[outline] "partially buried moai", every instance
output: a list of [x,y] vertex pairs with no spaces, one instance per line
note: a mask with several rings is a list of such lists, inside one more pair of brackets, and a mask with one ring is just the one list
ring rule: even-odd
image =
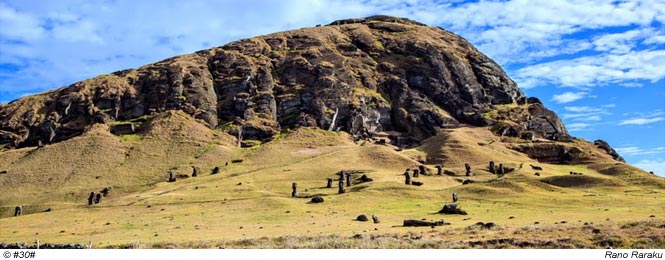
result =
[[495,174],[496,172],[495,165],[494,161],[490,161],[489,164],[489,169],[490,173]]
[[99,204],[100,203],[102,198],[102,194],[101,193],[97,193],[95,196],[95,200],[94,202],[95,204]]
[[407,169],[404,174],[405,178],[405,184],[407,185],[411,185],[411,177],[409,173],[409,169]]
[[454,203],[458,201],[458,197],[456,193],[452,193],[452,198]]
[[419,170],[417,169],[413,169],[413,177],[415,178],[419,177]]
[[338,182],[338,194],[342,194],[345,193],[344,185],[344,181],[341,177],[340,180]]
[[423,175],[427,175],[426,169],[424,165],[419,165],[419,173]]
[[191,166],[192,168],[192,177],[197,177],[198,175],[198,168],[195,166]]
[[436,165],[435,167],[437,170],[437,175],[442,175],[443,171],[443,167],[440,165]]
[[21,216],[22,214],[22,206],[18,205],[20,206],[16,206],[15,208],[15,212],[14,214],[15,218],[17,216]]
[[504,172],[504,168],[503,164],[499,164],[498,170],[497,173],[498,175],[502,175],[506,172]]
[[92,205],[94,204],[95,196],[96,195],[95,192],[91,192],[89,195],[88,200],[88,205]]
[[471,168],[469,164],[467,163],[465,163],[466,175],[467,176],[471,176]]
[[325,187],[329,188],[332,188],[333,183],[333,179],[331,178],[327,178],[327,186]]
[[349,187],[352,185],[352,173],[350,172],[348,172],[345,174],[346,178],[346,186]]
[[292,184],[292,190],[291,197],[296,197],[297,195],[297,184],[298,183],[294,182]]

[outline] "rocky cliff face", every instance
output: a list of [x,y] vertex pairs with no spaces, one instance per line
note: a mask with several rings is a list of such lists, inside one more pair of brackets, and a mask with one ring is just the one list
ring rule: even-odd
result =
[[[0,107],[0,145],[19,147],[61,141],[80,134],[94,123],[121,124],[122,134],[139,128],[146,116],[170,110],[181,110],[203,122],[211,128],[220,127],[225,131],[245,139],[267,140],[282,129],[303,126],[315,126],[328,130],[344,130],[359,138],[365,138],[382,131],[402,132],[402,138],[394,141],[401,145],[409,145],[434,135],[440,129],[467,124],[480,126],[496,124],[497,120],[484,116],[498,105],[526,105],[527,98],[497,64],[477,50],[463,38],[440,28],[430,27],[407,19],[383,16],[337,21],[330,25],[284,32],[233,42],[220,47],[168,59],[136,69],[125,70],[79,82],[65,88],[21,99]],[[525,118],[509,124],[518,132],[529,132],[548,139],[557,139],[568,134],[557,115],[532,101]]]

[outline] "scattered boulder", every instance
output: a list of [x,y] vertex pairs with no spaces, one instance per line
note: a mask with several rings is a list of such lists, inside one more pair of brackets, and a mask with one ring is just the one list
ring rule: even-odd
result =
[[374,179],[370,178],[366,175],[362,175],[360,179],[363,182],[372,182],[373,180]]
[[9,172],[6,170],[0,170],[0,174],[6,174]]
[[416,181],[412,181],[411,185],[416,186],[422,186],[423,184],[423,182]]
[[220,168],[219,167],[215,167],[215,169],[214,167],[211,173],[213,175],[218,174],[220,172]]
[[315,196],[311,199],[311,203],[323,203],[324,201],[324,199],[320,196]]
[[137,133],[135,127],[133,123],[122,123],[124,124],[119,124],[111,126],[110,128],[110,132],[115,135],[125,135]]
[[537,176],[541,176],[539,172],[537,172],[533,175]]
[[543,168],[539,166],[530,164],[530,167],[534,170],[543,170]]
[[241,159],[235,159],[230,161],[232,162],[230,163],[241,163],[245,160]]
[[366,215],[362,214],[358,216],[357,216],[356,220],[359,221],[364,222],[368,221],[368,217]]
[[461,183],[464,185],[465,185],[473,183],[473,181],[468,179],[465,180]]
[[488,230],[493,229],[496,227],[495,223],[491,222],[486,223],[480,222],[478,222],[466,228],[467,229],[469,230],[474,229],[479,229]]
[[445,169],[443,173],[446,175],[451,176],[456,176],[457,174],[453,171]]
[[445,204],[444,207],[437,213],[444,214],[452,214],[467,215],[467,212],[464,211],[459,208],[458,208],[457,204],[453,204],[455,203],[451,204]]
[[403,225],[405,227],[415,227],[424,226],[431,227],[438,226],[449,225],[449,223],[444,223],[444,221],[443,220],[439,221],[432,221],[414,220],[404,220]]

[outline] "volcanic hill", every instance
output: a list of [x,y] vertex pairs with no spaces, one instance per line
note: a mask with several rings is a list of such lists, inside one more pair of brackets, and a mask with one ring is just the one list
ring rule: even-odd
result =
[[[409,228],[394,228],[406,219],[441,219],[452,224],[447,232],[459,235],[462,244],[437,244],[433,247],[484,247],[491,242],[457,231],[478,221],[495,222],[503,229],[488,231],[488,238],[507,236],[501,231],[538,223],[603,222],[608,229],[626,221],[653,221],[639,226],[656,235],[647,246],[663,243],[663,228],[652,223],[663,219],[665,180],[629,165],[604,141],[598,140],[593,143],[570,136],[560,118],[534,97],[527,97],[499,66],[467,41],[448,31],[403,18],[374,16],[336,21],[330,24],[257,37],[78,82],[63,88],[0,105],[0,186],[0,242],[30,242],[36,239],[58,243],[91,241],[96,246],[161,245],[172,243],[180,247],[216,246],[263,247],[252,239],[334,235],[339,240],[360,233],[373,233],[358,239],[371,240],[389,233],[413,233]],[[608,240],[580,229],[580,236],[552,244],[570,247],[604,247]],[[461,196],[459,204],[469,215],[437,215],[454,191]],[[403,171],[417,169],[421,175],[409,177],[423,186],[405,185]],[[362,214],[379,215],[381,222],[374,224],[351,220]],[[289,242],[265,242],[267,247],[301,247],[306,241]],[[343,247],[409,247],[414,244],[377,244],[338,246]],[[338,192],[337,179],[343,179],[346,172],[353,181],[346,180],[344,193]],[[635,247],[640,234],[621,243]],[[231,241],[250,238],[247,245],[213,241]],[[324,239],[311,247],[330,247]],[[323,203],[311,203],[310,198],[323,197]],[[334,188],[327,188],[327,178],[335,180]],[[17,206],[21,206],[21,216],[13,217]],[[292,182],[298,185],[292,196]]]

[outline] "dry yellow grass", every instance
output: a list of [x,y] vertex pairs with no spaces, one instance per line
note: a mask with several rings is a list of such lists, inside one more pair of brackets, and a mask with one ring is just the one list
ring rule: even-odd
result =
[[[536,226],[533,231],[521,230],[538,222],[555,230],[565,221],[564,229],[547,235],[564,234],[567,227],[580,226],[585,222],[607,225],[629,221],[662,220],[665,197],[660,179],[630,167],[621,167],[622,172],[613,175],[599,162],[590,166],[541,164],[511,150],[484,128],[463,128],[445,131],[415,149],[398,152],[384,146],[353,143],[347,134],[304,128],[285,133],[273,141],[251,148],[236,148],[232,139],[216,130],[209,130],[196,121],[178,114],[169,114],[155,119],[146,135],[116,137],[100,126],[83,136],[37,150],[28,148],[1,152],[0,167],[10,172],[0,176],[0,184],[7,188],[0,195],[0,242],[31,242],[37,240],[54,243],[93,241],[95,247],[111,247],[132,245],[196,247],[205,245],[232,247],[354,247],[456,247],[461,245],[444,242],[440,237],[448,234],[457,239],[478,241],[493,238],[514,238],[522,242],[542,231]],[[417,160],[424,157],[433,171],[433,164],[440,161],[458,176],[424,176],[415,179],[426,183],[420,187],[403,185],[403,170],[419,165]],[[347,187],[347,194],[337,194],[337,188],[325,188],[326,178],[336,178],[337,170],[365,170],[374,181]],[[452,225],[437,228],[435,233],[429,233],[430,229],[399,227],[404,219],[444,220]],[[459,193],[461,207],[470,215],[441,215],[436,212],[450,199],[451,192]],[[524,167],[499,178],[485,171],[488,160],[515,166],[524,161]],[[495,223],[503,228],[496,234],[470,234],[463,229],[478,221]],[[88,192],[114,186],[110,196],[97,205],[86,206]],[[191,174],[191,164],[200,167],[200,176],[166,183],[166,172],[171,168],[182,174]],[[388,233],[399,238],[411,234],[436,237],[432,243],[414,243],[395,240]],[[381,242],[361,240],[360,244],[344,244],[346,239],[356,234],[379,237]],[[576,177],[584,177],[584,185],[552,185],[543,181],[563,179],[574,182]],[[377,215],[382,223],[353,221],[359,214]],[[463,162],[472,162],[474,177],[463,176]],[[14,205],[23,205],[27,215],[11,217]],[[291,182],[298,182],[299,198],[290,198]],[[541,177],[534,176],[529,163],[542,166]],[[595,244],[572,233],[572,239],[590,247]],[[322,195],[325,203],[310,204],[309,196]],[[219,174],[211,175],[210,170],[216,166],[222,167]],[[568,171],[584,172],[585,176],[569,176]],[[467,178],[476,182],[463,186],[460,181]]]

